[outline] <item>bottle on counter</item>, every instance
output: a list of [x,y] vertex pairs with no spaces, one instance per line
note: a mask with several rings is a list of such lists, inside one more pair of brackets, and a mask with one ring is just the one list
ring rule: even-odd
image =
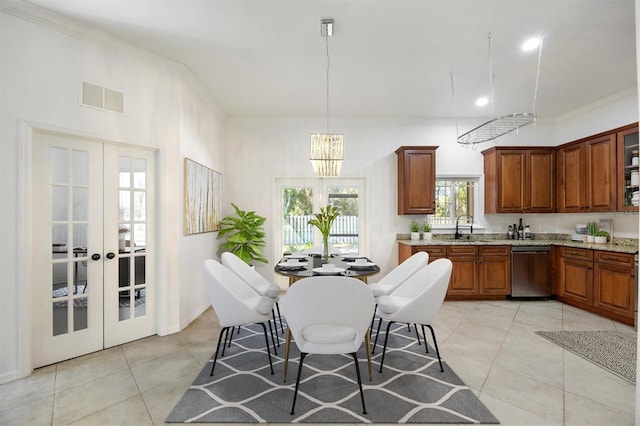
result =
[[532,237],[530,227],[527,223],[524,228],[524,239],[531,239]]
[[518,238],[516,239],[524,239],[524,229],[522,223],[522,218],[519,219],[519,224],[517,234],[518,232]]
[[508,227],[507,235],[507,239],[513,239],[513,228],[510,224]]
[[513,227],[513,234],[512,239],[517,239],[518,237],[517,230],[517,226],[514,222]]

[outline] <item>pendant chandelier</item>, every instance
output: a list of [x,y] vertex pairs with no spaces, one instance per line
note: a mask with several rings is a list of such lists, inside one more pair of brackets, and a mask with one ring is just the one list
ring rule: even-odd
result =
[[323,19],[321,22],[321,34],[325,39],[327,60],[326,81],[326,133],[312,133],[310,136],[311,143],[310,148],[310,160],[316,176],[339,176],[341,167],[343,160],[343,134],[329,133],[329,82],[330,60],[328,42],[328,38],[333,35],[333,27],[334,23],[333,19]]

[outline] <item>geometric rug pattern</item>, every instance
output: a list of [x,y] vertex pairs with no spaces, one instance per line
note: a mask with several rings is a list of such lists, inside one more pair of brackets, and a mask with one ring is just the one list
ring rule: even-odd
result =
[[380,337],[376,351],[372,358],[373,380],[369,381],[364,344],[357,353],[368,415],[363,414],[353,358],[348,355],[309,355],[305,358],[294,416],[290,415],[299,358],[299,352],[294,342],[291,343],[287,382],[283,382],[284,335],[279,334],[280,345],[277,356],[272,355],[275,375],[270,374],[261,326],[243,327],[239,334],[234,334],[231,346],[226,348],[224,357],[218,357],[213,378],[209,376],[212,359],[204,368],[168,417],[166,422],[191,423],[461,423],[500,423],[443,360],[444,372],[440,370],[435,352],[430,346],[427,354],[423,343],[418,345],[413,327],[409,333],[406,325],[393,324],[382,373],[378,373],[384,333]]
[[602,330],[598,331],[538,331],[537,334],[555,343],[633,384],[636,382],[637,353],[637,333],[624,332],[609,330]]

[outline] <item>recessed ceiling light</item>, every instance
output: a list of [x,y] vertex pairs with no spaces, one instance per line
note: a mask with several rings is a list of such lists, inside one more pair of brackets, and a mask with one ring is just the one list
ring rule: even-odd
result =
[[530,51],[536,49],[540,44],[540,37],[534,37],[525,41],[522,45],[522,50],[525,51]]
[[482,98],[478,98],[475,103],[476,103],[476,105],[480,107],[483,106],[487,105],[489,101],[488,98],[484,97],[480,97]]

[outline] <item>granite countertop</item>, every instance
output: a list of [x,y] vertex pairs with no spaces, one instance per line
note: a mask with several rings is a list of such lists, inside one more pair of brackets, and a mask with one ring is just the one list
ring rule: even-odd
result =
[[638,250],[638,240],[626,238],[614,238],[613,243],[599,244],[592,244],[570,240],[570,236],[566,236],[561,234],[546,234],[533,239],[521,240],[510,240],[502,237],[502,235],[488,234],[476,234],[469,237],[466,233],[462,239],[454,240],[452,235],[444,235],[434,235],[431,240],[419,239],[421,240],[410,240],[408,235],[398,235],[397,243],[413,246],[444,245],[505,245],[516,246],[551,245],[608,251],[635,254]]

